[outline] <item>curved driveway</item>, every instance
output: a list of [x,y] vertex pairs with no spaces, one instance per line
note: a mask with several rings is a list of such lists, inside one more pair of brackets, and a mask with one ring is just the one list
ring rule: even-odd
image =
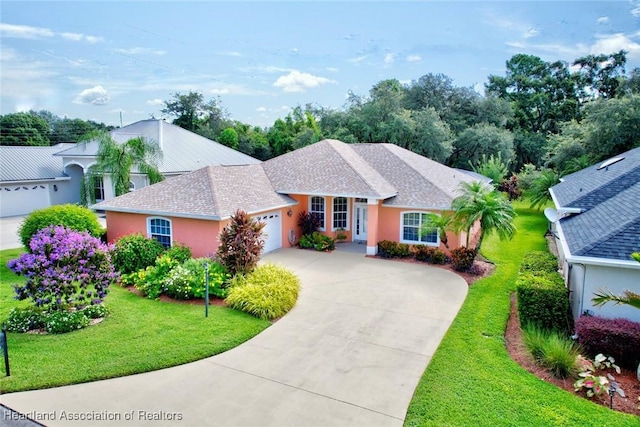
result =
[[[54,415],[55,421],[42,421],[47,425],[85,426],[89,425],[210,426],[401,426],[417,383],[466,296],[468,286],[460,277],[444,270],[424,265],[367,258],[360,254],[337,251],[329,254],[292,249],[285,249],[265,256],[265,261],[283,264],[299,274],[303,285],[297,306],[285,317],[243,345],[222,354],[193,363],[158,371],[114,379],[52,389],[2,395],[0,402],[22,413]],[[113,419],[90,422],[70,420],[71,416],[89,416]]]

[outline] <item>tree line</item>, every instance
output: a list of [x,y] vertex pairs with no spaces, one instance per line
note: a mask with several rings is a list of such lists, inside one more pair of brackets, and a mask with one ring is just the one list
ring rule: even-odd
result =
[[[344,107],[330,110],[314,104],[295,107],[286,117],[277,119],[270,128],[254,126],[232,119],[218,98],[206,100],[200,92],[175,93],[165,102],[161,112],[179,126],[263,160],[294,150],[326,138],[332,138],[348,142],[393,143],[451,166],[479,170],[499,181],[517,172],[524,182],[530,182],[545,174],[551,180],[640,145],[640,68],[626,73],[626,51],[621,51],[608,55],[587,55],[571,62],[561,61],[548,62],[532,55],[518,54],[507,60],[504,75],[489,75],[483,96],[470,87],[455,86],[447,75],[429,73],[407,84],[394,79],[380,81],[365,95],[350,93]],[[48,112],[11,113],[1,117],[0,145],[43,145],[80,140],[83,133],[108,129],[105,125],[76,119],[61,119]]]

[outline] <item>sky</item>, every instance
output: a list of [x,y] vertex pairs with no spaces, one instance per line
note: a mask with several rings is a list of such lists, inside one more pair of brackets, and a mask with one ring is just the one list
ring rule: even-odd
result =
[[393,77],[406,84],[428,73],[442,73],[452,78],[455,86],[472,86],[481,93],[489,75],[505,75],[505,62],[517,53],[535,55],[547,61],[563,60],[571,62],[580,56],[628,50],[627,71],[640,66],[640,0],[602,1],[518,1],[378,2],[298,1],[278,2],[148,1],[142,2],[48,1],[0,1],[0,114],[31,110],[47,110],[59,116],[92,120],[116,126],[154,117],[162,118],[163,103],[176,93],[201,92],[206,101],[217,97],[232,119],[258,126],[271,126],[276,119],[286,116],[294,106],[310,103],[329,108],[343,108],[349,91],[366,96],[374,84]]

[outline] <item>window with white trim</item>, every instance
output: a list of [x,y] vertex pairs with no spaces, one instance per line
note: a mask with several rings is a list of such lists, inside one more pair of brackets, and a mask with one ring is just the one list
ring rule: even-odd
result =
[[435,245],[435,246],[439,245],[439,236],[436,228],[432,228],[423,233],[422,225],[427,222],[429,213],[419,212],[403,212],[401,218],[401,242],[404,243],[420,244]]
[[105,199],[104,186],[104,181],[102,177],[96,177],[95,181],[94,182],[94,198],[97,202],[102,201]]
[[160,243],[166,248],[171,247],[172,237],[172,232],[171,221],[163,218],[148,218],[148,229],[149,237],[156,240]]
[[310,200],[310,205],[309,212],[316,215],[318,217],[320,225],[319,227],[320,231],[325,229],[325,198],[320,196],[312,196]]
[[346,197],[335,197],[333,200],[333,220],[332,227],[334,231],[339,228],[348,229],[348,201]]

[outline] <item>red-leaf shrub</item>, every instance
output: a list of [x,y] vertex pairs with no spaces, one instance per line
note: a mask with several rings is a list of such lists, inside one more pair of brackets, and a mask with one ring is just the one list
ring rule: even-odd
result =
[[593,357],[600,353],[614,357],[617,365],[635,370],[640,362],[640,323],[621,318],[614,319],[610,319],[597,316],[581,316],[576,322],[575,327],[575,331],[578,336],[578,342],[589,356]]
[[447,258],[444,252],[438,248],[424,245],[414,245],[412,248],[414,258],[418,261],[426,262],[434,264],[446,264]]
[[469,270],[473,264],[476,254],[475,250],[464,247],[459,247],[451,250],[451,259],[453,268],[457,271],[465,272]]
[[256,266],[265,243],[262,231],[266,223],[259,222],[252,218],[244,211],[238,210],[231,218],[229,223],[222,231],[219,236],[220,244],[216,253],[216,256],[219,261],[227,270],[231,275],[250,273]]

